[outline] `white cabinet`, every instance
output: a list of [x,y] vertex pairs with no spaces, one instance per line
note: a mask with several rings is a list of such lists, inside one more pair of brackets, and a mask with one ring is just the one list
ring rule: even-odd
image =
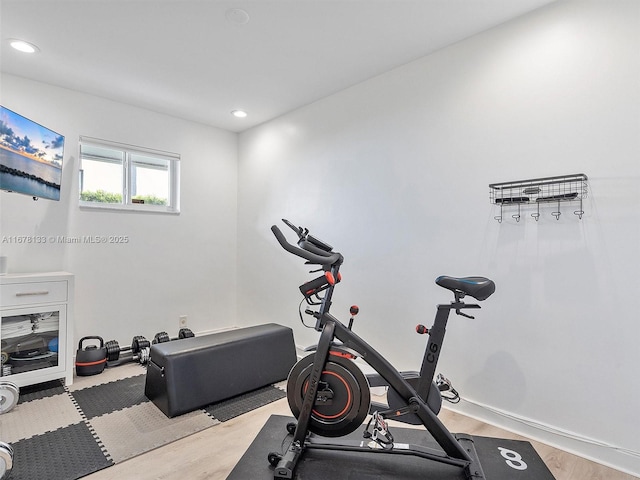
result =
[[66,272],[32,274],[12,274],[0,276],[0,306],[1,310],[0,327],[1,374],[2,379],[12,382],[20,387],[61,378],[65,380],[65,385],[71,385],[73,381],[73,368],[72,353],[74,276]]

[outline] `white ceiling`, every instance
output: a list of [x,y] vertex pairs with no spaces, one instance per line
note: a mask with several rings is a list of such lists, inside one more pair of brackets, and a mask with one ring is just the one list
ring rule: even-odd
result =
[[[2,71],[237,132],[259,124],[526,13],[555,0],[256,0],[252,1],[192,0],[0,0],[1,64]],[[35,43],[41,51],[33,55],[22,54],[8,47],[10,37]],[[243,120],[229,114],[235,109],[245,109],[250,115]],[[242,25],[242,12],[229,12],[240,8],[248,14],[250,20]]]

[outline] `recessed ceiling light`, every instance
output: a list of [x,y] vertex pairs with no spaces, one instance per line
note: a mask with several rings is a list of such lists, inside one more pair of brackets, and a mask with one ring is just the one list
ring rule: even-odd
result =
[[247,117],[247,112],[246,112],[242,110],[234,110],[231,112],[235,117],[239,118],[243,118]]
[[9,42],[12,47],[17,50],[24,53],[35,53],[39,51],[39,48],[35,45],[31,43],[21,40],[15,39],[11,39]]
[[250,19],[249,14],[244,10],[240,8],[234,8],[227,11],[225,15],[227,19],[232,23],[238,25],[244,25],[248,23]]

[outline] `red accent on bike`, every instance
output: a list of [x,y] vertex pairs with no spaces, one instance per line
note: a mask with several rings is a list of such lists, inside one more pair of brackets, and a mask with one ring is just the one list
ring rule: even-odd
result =
[[337,280],[338,284],[342,279],[342,276],[340,272],[338,272]]
[[335,285],[336,282],[334,277],[332,273],[328,271],[326,272],[325,273],[325,277],[330,285],[332,286]]
[[356,315],[359,313],[359,307],[356,305],[352,305],[350,308],[350,314],[355,316]]
[[[344,386],[347,393],[347,398],[346,404],[343,410],[338,413],[334,415],[326,415],[322,414],[315,409],[311,410],[314,414],[321,418],[329,420],[341,417],[342,416],[349,411],[353,402],[352,393],[346,380],[341,376],[337,373],[325,370],[321,373],[324,375],[330,375],[336,377]],[[306,394],[308,387],[308,379],[303,387],[303,395]]]
[[419,334],[424,334],[429,333],[427,328],[423,325],[420,324],[416,326],[416,332]]
[[358,358],[354,355],[346,352],[334,351],[330,351],[329,354],[334,356],[344,358],[351,359],[355,359]]

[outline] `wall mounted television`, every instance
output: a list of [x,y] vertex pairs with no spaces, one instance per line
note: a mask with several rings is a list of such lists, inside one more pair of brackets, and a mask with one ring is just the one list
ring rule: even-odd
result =
[[42,198],[60,201],[60,188],[62,177],[62,167],[65,137],[7,108],[0,106],[0,189],[28,195],[35,199]]

